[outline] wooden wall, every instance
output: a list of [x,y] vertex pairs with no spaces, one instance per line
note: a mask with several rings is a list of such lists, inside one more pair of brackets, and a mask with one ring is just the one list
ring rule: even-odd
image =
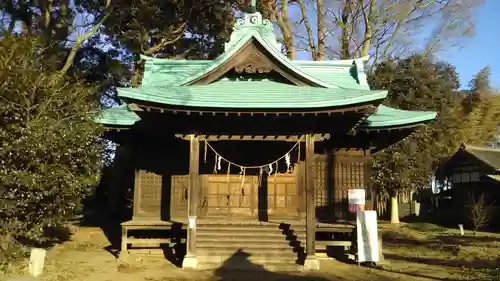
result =
[[371,160],[371,156],[368,152],[361,150],[343,150],[328,151],[323,154],[317,155],[315,160],[316,186],[316,210],[318,220],[327,222],[334,221],[354,220],[354,214],[348,212],[348,189],[366,189],[367,201],[371,200],[370,176]]
[[[263,214],[267,217],[283,217],[296,218],[305,216],[304,189],[304,162],[299,162],[295,167],[294,172],[268,176],[264,178],[253,175],[246,175],[243,184],[240,175],[212,174],[205,174],[200,176],[200,201],[198,205],[200,216],[233,216],[263,218]],[[371,163],[371,156],[363,150],[332,150],[328,152],[315,155],[315,193],[316,213],[319,221],[326,222],[353,220],[355,214],[349,213],[347,199],[349,189],[360,188],[367,188],[367,201],[371,199],[369,180],[369,171]],[[139,170],[135,183],[135,188],[141,187],[145,191],[135,196],[134,201],[140,200],[142,207],[136,207],[134,214],[148,215],[152,206],[161,206],[161,219],[187,218],[187,204],[188,176],[160,173],[153,171]],[[155,200],[154,196],[162,198],[161,202]],[[149,210],[146,212],[140,208]],[[266,200],[262,199],[267,196]]]

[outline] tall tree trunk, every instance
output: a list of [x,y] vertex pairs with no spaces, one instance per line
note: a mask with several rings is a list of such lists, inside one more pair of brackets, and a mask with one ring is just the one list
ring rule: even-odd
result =
[[43,33],[43,39],[47,45],[50,41],[52,33],[52,22],[53,4],[53,0],[47,0],[45,1],[40,1],[41,6],[39,8],[43,13],[43,30],[42,35]]
[[346,0],[346,2],[341,13],[340,26],[341,30],[340,43],[340,59],[349,59],[351,58],[350,49],[350,43],[349,36],[350,38],[349,29],[349,21],[351,14],[351,0]]
[[131,83],[132,87],[138,87],[141,85],[144,72],[143,73],[145,61],[143,59],[137,58],[134,62],[133,72],[132,74]]
[[391,196],[390,201],[391,199],[391,210],[390,208],[391,216],[390,223],[393,224],[398,224],[400,223],[399,218],[398,193],[396,190]]
[[307,35],[309,51],[311,52],[312,59],[315,61],[317,60],[317,54],[318,54],[316,46],[314,40],[314,36],[311,25],[309,19],[309,15],[308,15],[306,7],[303,1],[304,0],[298,0],[298,4],[301,11],[302,20],[303,20]]
[[360,54],[362,57],[368,55],[368,52],[372,44],[373,38],[372,23],[372,19],[374,10],[375,2],[377,0],[370,0],[368,8],[368,11],[366,11],[366,7],[364,5],[364,0],[360,0],[361,10],[363,15],[364,27],[365,27],[363,39],[362,48]]
[[317,5],[317,32],[318,40],[317,51],[316,60],[320,60],[320,61],[324,60],[325,52],[325,31],[324,10],[324,5],[323,0],[318,0],[316,1]]
[[288,11],[288,0],[282,0],[281,12],[276,6],[274,10],[274,15],[283,37],[283,42],[285,46],[288,58],[292,59],[292,60],[296,59],[295,48],[294,43],[293,36],[289,22]]
[[59,19],[57,24],[56,25],[56,40],[63,40],[63,39],[68,37],[69,33],[69,24],[68,20],[69,12],[69,0],[62,0],[60,1],[59,12]]

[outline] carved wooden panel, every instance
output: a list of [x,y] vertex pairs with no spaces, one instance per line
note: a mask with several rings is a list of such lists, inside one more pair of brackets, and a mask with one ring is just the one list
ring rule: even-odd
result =
[[134,193],[134,218],[139,217],[146,217],[150,219],[159,219],[161,211],[162,185],[162,176],[157,174],[144,171],[137,171],[136,173]]
[[235,66],[234,68],[237,73],[246,73],[250,74],[259,73],[269,73],[272,69],[272,67],[262,58],[263,54],[255,52],[250,54],[247,58],[240,63]]
[[217,80],[222,77],[228,72],[234,69],[242,73],[269,73],[271,70],[275,72],[285,80],[297,86],[320,86],[310,81],[306,80],[302,77],[291,71],[285,66],[275,60],[265,49],[260,43],[255,40],[251,40],[244,46],[229,60],[204,76],[190,82],[190,85],[201,84],[209,84]]

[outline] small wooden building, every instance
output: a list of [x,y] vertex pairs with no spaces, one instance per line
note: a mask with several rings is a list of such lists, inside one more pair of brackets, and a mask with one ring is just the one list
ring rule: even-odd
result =
[[[440,168],[439,174],[447,184],[445,190],[440,191],[438,195],[439,201],[438,212],[445,212],[449,209],[449,217],[443,218],[449,222],[467,224],[469,219],[468,207],[474,200],[478,200],[482,194],[487,205],[497,208],[492,208],[494,218],[499,218],[498,206],[500,206],[500,149],[496,148],[475,146],[463,144],[458,151]],[[500,227],[500,224],[496,223],[496,219],[491,220],[492,226]]]
[[[347,194],[350,189],[367,189],[367,199],[371,199],[369,176],[371,154],[406,137],[422,124],[435,118],[435,112],[414,112],[398,110],[381,105],[387,95],[387,91],[371,90],[367,84],[364,63],[369,58],[329,61],[292,61],[283,55],[270,22],[257,12],[245,14],[237,21],[224,53],[214,60],[175,60],[147,57],[141,87],[118,89],[118,95],[126,104],[103,111],[97,121],[109,129],[105,136],[119,145],[116,157],[130,178],[134,178],[133,218],[123,224],[122,254],[127,253],[129,244],[148,243],[146,241],[129,237],[126,231],[136,229],[169,229],[178,223],[186,229],[187,246],[183,267],[207,268],[219,266],[235,253],[246,252],[254,263],[264,263],[269,269],[275,265],[295,265],[297,260],[308,269],[317,269],[319,264],[315,256],[317,232],[327,231],[337,233],[352,232],[354,216],[347,207]],[[173,243],[171,239],[155,240],[154,243]]]

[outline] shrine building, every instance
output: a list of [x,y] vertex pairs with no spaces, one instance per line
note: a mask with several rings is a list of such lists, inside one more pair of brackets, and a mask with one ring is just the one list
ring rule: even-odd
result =
[[[384,90],[371,90],[367,83],[364,63],[369,57],[349,60],[309,61],[290,60],[282,54],[270,21],[263,19],[259,12],[244,13],[235,23],[230,40],[225,46],[225,52],[214,60],[184,60],[141,57],[146,61],[142,83],[139,87],[117,88],[118,96],[125,104],[104,110],[96,120],[107,128],[105,137],[118,145],[115,161],[121,168],[116,197],[126,197],[129,190],[134,212],[122,225],[122,257],[145,246],[166,246],[176,253],[183,268],[217,268],[232,261],[236,268],[245,268],[245,264],[259,264],[268,269],[319,269],[317,253],[328,247],[340,246],[348,249],[353,246],[354,212],[348,205],[348,191],[354,189],[364,189],[366,196],[366,209],[372,208],[374,200],[370,183],[371,155],[403,139],[425,123],[433,120],[437,113],[400,110],[381,105],[388,93]],[[171,233],[164,236],[142,238],[131,232],[143,230]]]

